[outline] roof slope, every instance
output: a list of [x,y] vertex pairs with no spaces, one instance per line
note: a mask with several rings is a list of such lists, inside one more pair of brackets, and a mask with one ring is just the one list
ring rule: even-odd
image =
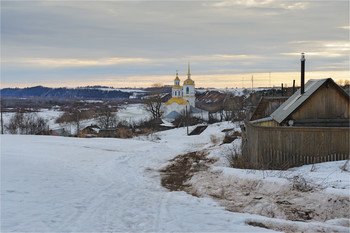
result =
[[181,97],[173,97],[167,101],[166,104],[171,104],[175,102],[180,105],[185,105],[189,103],[183,98]]
[[252,121],[256,120],[270,116],[272,112],[273,112],[284,102],[289,98],[287,97],[268,97],[264,96],[262,97],[261,97],[260,101],[256,109],[250,119],[250,121]]
[[314,93],[322,86],[325,82],[330,81],[344,93],[348,96],[349,96],[345,91],[336,84],[334,82],[331,78],[326,78],[328,79],[312,79],[308,81],[305,85],[305,91],[301,96],[300,89],[299,89],[287,100],[278,108],[274,111],[271,115],[272,118],[279,123],[283,121],[291,114],[300,106]]

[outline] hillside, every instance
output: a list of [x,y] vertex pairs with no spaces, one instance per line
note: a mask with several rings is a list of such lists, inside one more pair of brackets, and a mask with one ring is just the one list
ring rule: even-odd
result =
[[140,90],[135,90],[132,92],[128,89],[124,90],[98,86],[91,87],[71,88],[52,88],[40,86],[35,87],[21,88],[7,88],[1,89],[1,96],[4,97],[22,97],[20,98],[29,97],[56,98],[129,98],[135,93],[140,93]]
[[[151,232],[268,232],[275,230],[290,232],[295,231],[347,231],[349,219],[331,215],[332,209],[327,210],[329,214],[323,219],[312,218],[303,222],[285,219],[281,214],[267,216],[263,210],[274,203],[263,194],[257,192],[256,187],[261,187],[261,191],[275,191],[281,189],[287,192],[292,186],[290,178],[302,174],[308,184],[314,187],[313,191],[297,192],[298,198],[308,200],[321,198],[325,202],[333,203],[333,210],[340,211],[340,207],[347,208],[349,200],[349,173],[340,169],[344,161],[320,164],[315,164],[315,169],[311,171],[311,165],[284,171],[259,171],[228,168],[225,158],[231,146],[239,144],[239,140],[231,144],[220,144],[224,136],[223,129],[233,128],[238,129],[236,124],[225,122],[211,125],[199,136],[186,136],[186,128],[174,129],[132,139],[117,139],[95,138],[91,139],[42,136],[1,135],[2,180],[1,185],[1,232],[19,232],[27,231],[36,232]],[[186,184],[187,191],[171,191],[161,186],[162,175],[160,171],[178,161],[175,157],[202,150],[207,151],[207,159],[217,162],[207,165],[204,159],[191,164],[189,168],[196,171]],[[229,212],[226,201],[217,199],[224,194],[238,193],[242,211]],[[316,208],[307,204],[308,208],[322,210],[323,206],[321,201]],[[294,199],[287,199],[293,205]],[[213,141],[213,134],[218,139]],[[310,195],[317,191],[318,195]],[[274,209],[266,209],[273,213]],[[249,188],[251,195],[246,193]]]

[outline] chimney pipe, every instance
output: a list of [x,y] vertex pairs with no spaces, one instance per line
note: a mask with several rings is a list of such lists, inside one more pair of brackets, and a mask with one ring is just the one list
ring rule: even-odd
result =
[[301,62],[301,93],[302,95],[305,91],[304,89],[305,75],[305,58],[304,53],[301,53],[301,60],[300,58]]
[[284,91],[283,84],[282,82],[281,87],[282,96],[284,96]]
[[295,92],[295,80],[293,80],[293,95]]

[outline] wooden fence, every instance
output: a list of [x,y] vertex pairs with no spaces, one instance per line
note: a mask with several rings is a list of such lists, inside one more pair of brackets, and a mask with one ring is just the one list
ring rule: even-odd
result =
[[255,168],[278,169],[285,169],[290,167],[322,162],[350,159],[349,142],[349,128],[337,127],[277,127],[257,126],[245,120],[245,125],[242,129],[242,154]]

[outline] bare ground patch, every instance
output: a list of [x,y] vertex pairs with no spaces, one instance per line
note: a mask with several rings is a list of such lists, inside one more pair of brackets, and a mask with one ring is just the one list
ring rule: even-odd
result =
[[207,170],[211,164],[212,164],[217,160],[209,159],[205,156],[209,153],[205,151],[198,151],[196,152],[191,152],[186,154],[180,155],[169,161],[172,163],[160,171],[162,174],[161,182],[162,186],[172,191],[186,191],[185,188],[191,186],[185,183],[191,179],[194,174],[200,171]]
[[[308,223],[316,221],[319,222],[325,222],[331,219],[350,219],[350,201],[348,196],[342,196],[323,192],[310,184],[306,184],[305,189],[301,189],[298,185],[304,185],[295,179],[287,183],[283,184],[261,179],[236,178],[231,176],[227,177],[220,172],[212,170],[210,167],[216,160],[207,158],[208,152],[204,151],[198,151],[180,155],[171,160],[171,164],[161,170],[162,176],[161,182],[163,186],[172,191],[185,191],[190,194],[199,197],[211,197],[217,201],[229,211],[261,215],[267,217]],[[258,222],[250,221],[248,224],[276,230],[281,230],[286,232],[303,231],[306,226],[296,226],[291,223],[287,224],[271,222]],[[326,226],[314,228],[315,231],[330,230],[336,233],[345,229],[340,226],[330,227],[326,223]],[[340,231],[337,227],[341,227]]]

